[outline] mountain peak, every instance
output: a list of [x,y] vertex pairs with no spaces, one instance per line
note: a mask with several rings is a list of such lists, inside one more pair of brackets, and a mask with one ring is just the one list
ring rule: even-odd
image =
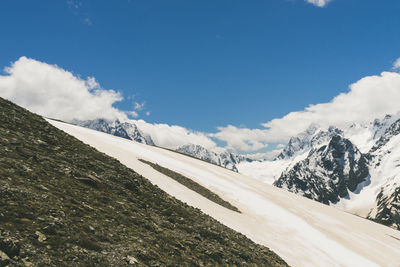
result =
[[334,135],[343,135],[343,131],[334,126],[330,126],[327,130],[323,130],[319,125],[315,124],[311,124],[305,131],[291,138],[290,139],[287,145],[283,150],[277,157],[276,160],[284,159],[288,159],[300,154],[304,153],[312,149],[318,148],[320,146],[328,142],[330,138]]
[[236,172],[238,171],[236,165],[241,162],[246,161],[248,162],[252,160],[245,157],[225,150],[223,151],[214,151],[197,144],[188,144],[180,147],[176,149],[176,151],[208,162],[220,166],[230,169]]
[[99,131],[107,133],[127,139],[129,139],[141,143],[150,145],[154,145],[152,138],[148,135],[144,134],[137,126],[136,124],[131,121],[127,121],[121,122],[119,119],[111,120],[101,118],[99,119],[83,121],[75,120],[72,123],[77,125]]
[[351,141],[338,134],[334,134],[330,139],[327,145],[324,145],[316,149],[312,149],[306,159],[297,163],[291,168],[283,172],[280,177],[273,185],[280,187],[326,204],[334,203],[338,202],[341,197],[346,197],[349,191],[353,192],[361,182],[365,181],[369,174],[366,158]]

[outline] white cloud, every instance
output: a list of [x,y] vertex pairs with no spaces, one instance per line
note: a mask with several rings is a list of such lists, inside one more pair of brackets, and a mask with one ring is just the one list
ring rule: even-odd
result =
[[135,111],[131,111],[127,113],[132,116],[134,118],[136,118],[140,115]]
[[127,114],[111,106],[115,103],[123,100],[121,94],[113,90],[103,90],[94,78],[90,77],[85,80],[73,75],[72,73],[61,68],[55,65],[51,65],[29,58],[21,57],[9,67],[4,68],[6,75],[0,75],[0,96],[10,100],[34,112],[44,116],[69,121],[73,119],[86,120],[98,118],[100,116],[107,119],[112,119],[116,118],[125,119]]
[[269,151],[262,153],[264,152],[259,153],[245,154],[244,156],[251,159],[256,160],[272,160],[276,158],[282,150],[283,149],[278,149]]
[[210,134],[210,136],[218,139],[227,143],[226,148],[229,149],[240,152],[256,151],[269,146],[264,142],[268,141],[268,136],[266,130],[256,129],[239,128],[231,125],[226,126],[228,127],[218,127],[219,132],[214,134]]
[[134,102],[134,109],[139,111],[143,109],[145,105],[145,102],[140,103],[136,102]]
[[[311,105],[300,111],[292,112],[281,118],[277,118],[263,124],[267,128],[257,129],[240,128],[230,125],[223,127],[218,127],[218,133],[209,134],[192,131],[179,126],[172,126],[165,124],[151,124],[141,120],[136,121],[140,130],[151,135],[155,142],[161,146],[173,149],[179,146],[190,143],[202,145],[207,148],[215,148],[216,144],[211,137],[226,142],[226,148],[239,152],[257,151],[268,146],[268,143],[279,143],[286,142],[292,136],[304,131],[310,124],[315,123],[324,127],[332,125],[342,127],[354,123],[363,123],[400,111],[400,73],[394,72],[384,72],[380,75],[366,77],[351,85],[348,92],[340,94],[334,98],[330,102]],[[134,117],[138,115],[136,111],[122,111],[114,107],[113,104],[123,99],[120,93],[110,90],[102,89],[94,77],[82,79],[55,65],[51,65],[21,56],[21,58],[5,69],[5,75],[0,75],[0,96],[10,100],[32,111],[45,116],[68,121],[75,119],[82,120],[87,120],[99,118],[126,120],[128,114]],[[143,108],[144,102],[135,104],[137,110]],[[151,112],[145,112],[147,116]]]
[[349,92],[340,94],[334,98],[331,102],[314,105],[311,105],[302,111],[292,112],[281,118],[275,119],[268,122],[262,125],[268,128],[269,141],[282,141],[306,129],[312,122],[326,127],[332,125],[339,127],[343,127],[353,123],[366,123],[376,118],[380,118],[387,114],[392,114],[397,113],[400,109],[400,74],[393,72],[384,72],[378,76],[369,76],[362,79],[351,85]]
[[138,127],[141,130],[145,133],[150,135],[154,142],[159,146],[171,149],[175,149],[183,145],[192,143],[200,145],[206,148],[215,148],[216,144],[204,133],[192,131],[180,126],[171,125],[165,124],[154,124],[148,123],[142,120],[133,121]]
[[71,0],[67,0],[67,4],[69,8],[76,9],[80,9],[78,8],[82,7],[82,2],[80,1]]
[[[287,145],[284,144],[279,144],[275,147],[277,147],[279,151],[281,151],[281,148],[282,149]],[[279,149],[280,149],[280,150],[279,150]]]
[[91,26],[93,24],[91,19],[89,18],[84,18],[83,21],[85,24]]
[[[138,117],[137,111],[122,111],[112,106],[116,102],[123,100],[121,94],[114,91],[102,89],[94,77],[89,77],[86,79],[82,79],[59,67],[24,57],[21,57],[9,67],[5,68],[6,75],[0,75],[0,96],[10,100],[34,112],[47,117],[70,121],[75,119],[82,120],[88,120],[100,118],[108,119],[112,120],[117,118],[123,121],[128,120],[127,114],[134,118]],[[189,143],[198,144],[208,148],[216,147],[216,145],[206,134],[192,131],[179,126],[172,126],[165,124],[151,124],[142,120],[134,121],[142,131],[150,135],[157,145],[164,147],[173,149]],[[134,105],[135,110],[142,110],[146,102],[139,103],[135,102]],[[147,111],[145,115],[149,116],[151,112]]]
[[393,70],[397,70],[400,69],[400,58],[398,58],[393,64],[392,68]]
[[220,140],[227,142],[227,148],[233,149],[241,152],[248,151],[255,151],[270,143],[287,142],[289,138],[307,129],[311,123],[315,123],[323,127],[328,127],[332,125],[339,127],[345,127],[353,123],[367,123],[377,118],[381,118],[387,114],[394,114],[400,111],[400,74],[395,72],[384,72],[379,75],[366,77],[349,86],[350,90],[335,97],[330,102],[311,105],[300,111],[292,112],[281,118],[277,118],[262,124],[266,129],[257,129],[237,128],[233,126],[221,127],[218,128],[219,132],[211,135]]
[[314,5],[318,7],[323,7],[328,4],[331,0],[306,0],[306,2],[307,2]]

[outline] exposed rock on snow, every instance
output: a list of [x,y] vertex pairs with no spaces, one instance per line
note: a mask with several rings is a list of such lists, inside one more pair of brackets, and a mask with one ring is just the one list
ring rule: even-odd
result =
[[[52,121],[51,123],[101,151],[116,158],[125,165],[135,170],[165,191],[188,204],[198,208],[228,226],[246,235],[258,243],[265,245],[273,250],[292,266],[396,266],[400,261],[400,248],[399,244],[400,232],[339,210],[335,208],[296,195],[245,176],[205,162],[170,151],[151,146],[147,146],[87,129]],[[203,197],[138,160],[139,157],[170,169],[183,175],[208,188],[223,198],[239,208],[242,213],[233,212]]]
[[293,158],[293,157],[320,146],[323,144],[328,142],[333,135],[341,135],[343,134],[342,130],[332,126],[327,129],[329,130],[322,130],[318,125],[313,124],[305,131],[294,137],[290,138],[289,143],[277,157],[276,160]]
[[[155,146],[160,146],[153,141],[150,135],[140,130],[136,124],[132,121],[126,122],[120,122],[119,120],[115,120],[95,119],[97,120],[80,121],[76,120],[72,122],[73,124],[110,134],[135,141],[144,144]],[[244,161],[248,162],[252,160],[243,156],[220,149],[213,150],[204,148],[203,146],[192,144],[187,144],[176,149],[178,152],[198,158],[206,161],[232,170],[237,172],[237,164]]]
[[205,148],[199,145],[190,144],[179,147],[176,151],[211,163],[220,166],[230,169],[237,172],[238,171],[236,165],[241,162],[251,162],[252,160],[243,156],[226,151],[220,152],[215,152],[211,150]]
[[73,121],[73,124],[99,131],[114,135],[120,137],[136,141],[137,142],[150,145],[154,145],[153,141],[149,135],[145,134],[140,130],[138,129],[137,125],[131,122],[120,122],[119,120],[115,120],[95,119],[97,120],[79,121],[77,120]]
[[367,161],[365,157],[349,140],[338,135],[333,136],[328,144],[316,149],[311,150],[307,158],[297,163],[290,169],[283,172],[279,179],[273,185],[284,188],[290,191],[320,202],[327,204],[338,202],[340,198],[346,197],[349,191],[354,192],[357,188],[358,184],[365,181],[369,175],[368,170]]

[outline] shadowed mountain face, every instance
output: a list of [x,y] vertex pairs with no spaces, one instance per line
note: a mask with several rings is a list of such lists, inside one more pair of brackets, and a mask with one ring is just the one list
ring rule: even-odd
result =
[[390,226],[400,231],[400,167],[399,163],[400,159],[400,120],[397,120],[391,124],[376,142],[367,155],[370,161],[370,168],[378,175],[382,177],[383,182],[376,199],[376,208],[369,213],[368,218],[380,223]]
[[369,175],[366,157],[348,140],[338,135],[334,135],[331,139],[328,144],[321,147],[315,150],[311,150],[307,158],[297,163],[291,168],[283,172],[280,177],[274,184],[276,186],[288,189],[288,190],[318,201],[327,204],[338,202],[342,197],[346,197],[349,191],[354,192],[359,184],[365,181]]
[[14,265],[87,266],[121,266],[137,263],[141,265],[213,265],[287,266],[282,259],[265,247],[255,244],[244,236],[224,226],[198,210],[188,206],[168,195],[139,175],[116,160],[105,155],[50,125],[40,117],[0,98],[0,267],[9,264]]
[[[283,160],[295,160],[295,156],[300,154],[305,157],[286,168],[273,184],[277,186],[326,204],[335,204],[343,199],[346,207],[357,207],[353,204],[347,205],[350,201],[362,207],[363,216],[396,229],[400,229],[400,167],[400,126],[399,113],[393,116],[387,115],[382,119],[377,119],[367,125],[352,125],[343,131],[331,126],[327,131],[317,130],[313,125],[306,131],[291,139],[276,161]],[[365,209],[363,205],[366,201],[372,204]],[[357,148],[356,143],[363,148],[363,153]],[[369,187],[363,194],[363,189]],[[368,194],[371,190],[374,194]]]

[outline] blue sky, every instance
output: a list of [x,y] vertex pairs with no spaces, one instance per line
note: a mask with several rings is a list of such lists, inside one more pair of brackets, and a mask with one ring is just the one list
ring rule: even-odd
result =
[[96,0],[80,1],[76,0],[62,1],[1,0],[0,5],[0,21],[2,28],[0,46],[0,66],[4,67],[24,56],[61,67],[83,77],[93,76],[105,88],[120,91],[126,97],[124,101],[116,104],[119,109],[131,110],[134,102],[145,103],[144,108],[138,112],[140,117],[149,122],[159,122],[178,125],[203,132],[216,132],[218,127],[232,125],[239,127],[260,128],[260,124],[283,116],[292,111],[302,110],[309,105],[327,102],[342,92],[347,92],[349,85],[366,76],[377,75],[386,70],[390,70],[394,62],[400,55],[400,2],[396,0],[333,0],[321,8],[301,0],[130,0],[106,1]]

